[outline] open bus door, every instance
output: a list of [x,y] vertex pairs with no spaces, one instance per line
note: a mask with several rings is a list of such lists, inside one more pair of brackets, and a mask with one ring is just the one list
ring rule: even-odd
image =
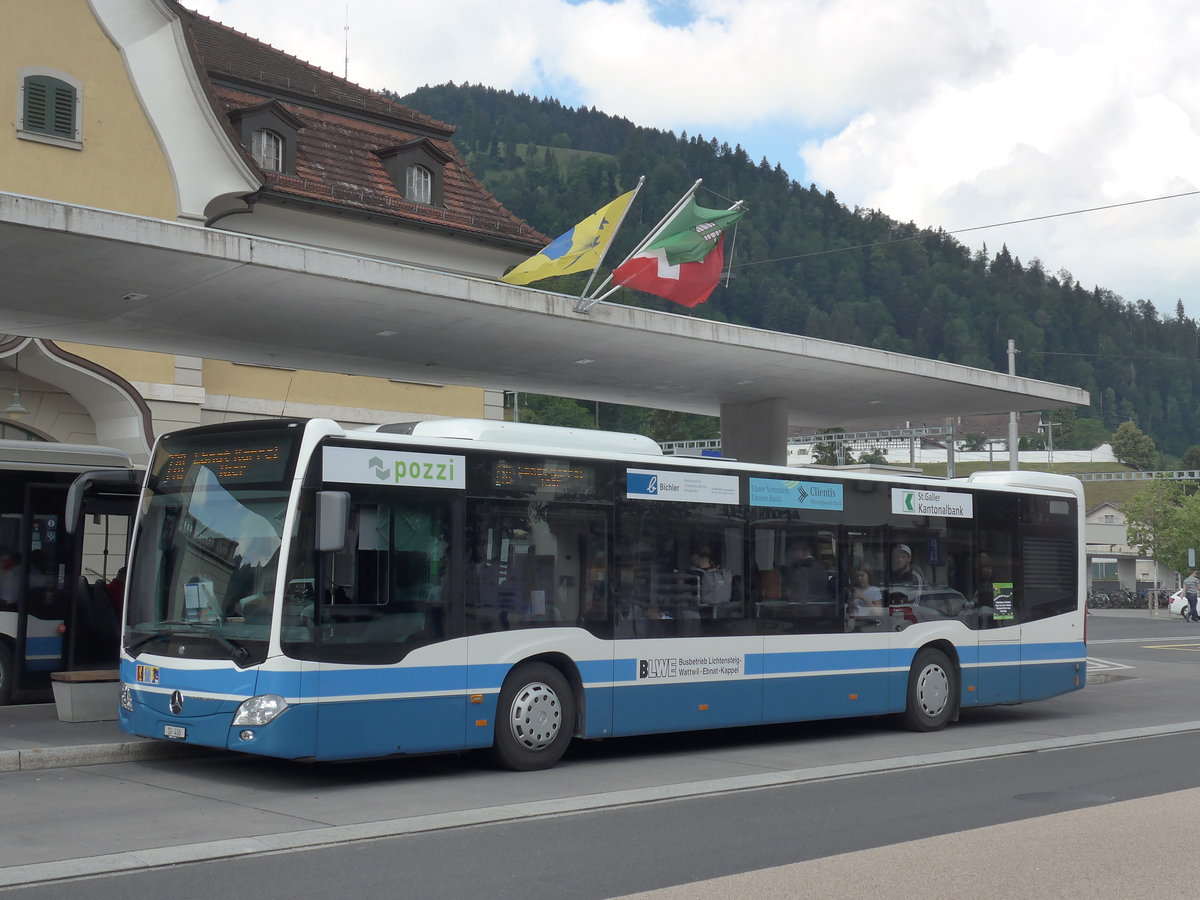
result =
[[118,658],[119,608],[108,595],[107,584],[124,564],[140,480],[133,470],[84,472],[74,483],[26,483],[17,554],[7,575],[15,593],[15,645],[10,655],[7,683],[0,682],[0,702],[49,699],[51,672],[83,668],[116,667]]
[[63,653],[69,595],[67,578],[72,556],[71,537],[62,527],[67,485],[52,483],[27,483],[24,490],[24,505],[20,521],[20,536],[9,577],[15,587],[17,614],[9,700],[36,699],[36,695],[48,692],[50,687],[49,674],[63,667]]
[[115,667],[118,661],[121,612],[124,600],[124,570],[143,473],[128,469],[90,471],[82,474],[71,484],[66,497],[64,521],[75,542],[75,559],[65,652],[65,666],[68,670],[84,668]]

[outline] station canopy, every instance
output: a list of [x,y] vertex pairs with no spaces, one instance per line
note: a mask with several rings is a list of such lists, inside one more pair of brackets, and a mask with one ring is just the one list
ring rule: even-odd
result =
[[0,333],[292,368],[381,377],[420,383],[468,385],[715,415],[725,406],[784,400],[790,426],[862,428],[943,422],[946,417],[1088,405],[1088,393],[1082,389],[869,348],[608,303],[577,314],[574,297],[302,245],[0,193]]

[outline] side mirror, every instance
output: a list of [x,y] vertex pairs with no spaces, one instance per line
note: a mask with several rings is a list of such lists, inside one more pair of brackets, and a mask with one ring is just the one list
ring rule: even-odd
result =
[[350,496],[348,492],[334,491],[319,491],[316,496],[316,551],[321,552],[338,552],[345,549],[349,516]]

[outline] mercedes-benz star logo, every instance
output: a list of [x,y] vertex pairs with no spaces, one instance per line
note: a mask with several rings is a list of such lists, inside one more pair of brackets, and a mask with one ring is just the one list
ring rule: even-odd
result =
[[169,702],[169,707],[172,714],[179,715],[183,709],[184,699],[182,693],[177,690],[172,692]]

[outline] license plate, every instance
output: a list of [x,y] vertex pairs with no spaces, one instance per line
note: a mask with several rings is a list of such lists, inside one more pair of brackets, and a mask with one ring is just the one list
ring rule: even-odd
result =
[[186,727],[171,725],[164,725],[164,735],[166,738],[181,739],[185,739],[187,735]]

